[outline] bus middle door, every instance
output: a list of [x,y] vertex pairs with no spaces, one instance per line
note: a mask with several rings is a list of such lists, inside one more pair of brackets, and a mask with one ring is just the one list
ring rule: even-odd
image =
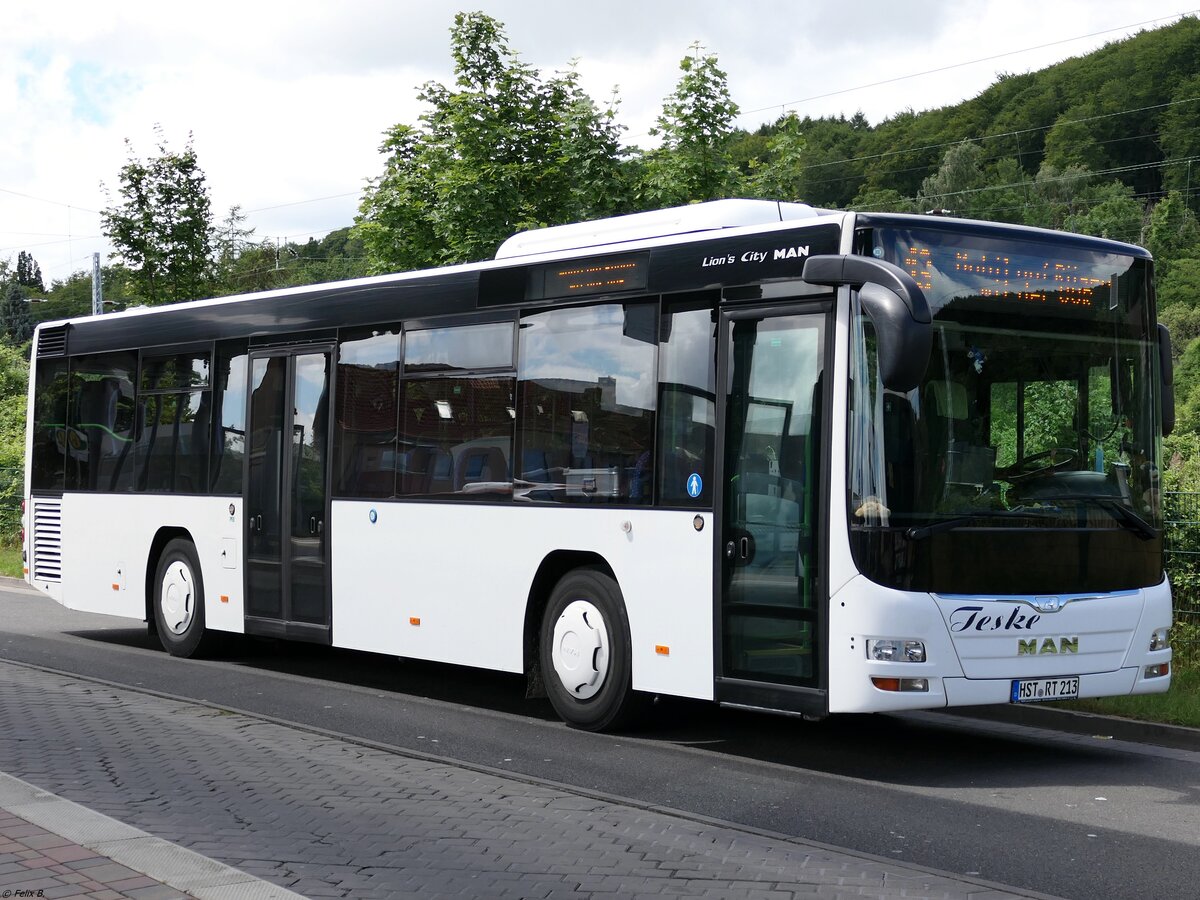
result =
[[300,348],[263,350],[251,354],[248,414],[249,447],[246,476],[247,542],[247,597],[245,623],[247,633],[331,643],[331,609],[328,570],[328,530],[330,434],[333,348]]

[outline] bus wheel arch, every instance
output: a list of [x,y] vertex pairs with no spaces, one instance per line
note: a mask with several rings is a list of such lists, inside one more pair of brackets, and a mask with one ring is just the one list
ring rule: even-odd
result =
[[558,715],[571,727],[595,731],[616,729],[630,722],[638,710],[640,698],[632,692],[632,651],[627,613],[621,589],[609,566],[592,554],[580,554],[591,559],[561,559],[550,569],[558,575],[539,596],[538,613],[527,611],[527,642],[531,631],[536,635],[536,663],[541,685]]
[[563,550],[557,550],[550,553],[542,560],[532,582],[527,599],[523,628],[523,667],[528,680],[527,694],[529,698],[546,696],[540,668],[539,648],[541,628],[545,610],[555,586],[567,574],[573,570],[583,568],[596,568],[614,577],[611,569],[601,555],[592,552]]
[[146,577],[147,628],[170,654],[189,658],[197,653],[205,634],[203,574],[194,541],[186,529],[165,527],[156,534],[147,560]]

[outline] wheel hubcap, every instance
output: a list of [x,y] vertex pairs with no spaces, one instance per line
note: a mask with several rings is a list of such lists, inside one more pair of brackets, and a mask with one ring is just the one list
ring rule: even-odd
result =
[[563,685],[571,695],[580,700],[587,700],[596,695],[603,686],[609,665],[609,642],[602,615],[595,605],[583,600],[576,600],[567,605],[554,627],[552,654],[553,667]]
[[195,613],[194,593],[191,575],[187,566],[182,561],[175,561],[169,565],[162,579],[160,605],[164,622],[170,631],[177,636],[186,632],[192,621]]

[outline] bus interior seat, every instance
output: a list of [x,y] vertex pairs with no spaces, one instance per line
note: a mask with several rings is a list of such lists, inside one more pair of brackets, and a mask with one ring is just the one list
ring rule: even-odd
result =
[[500,447],[496,446],[473,447],[460,455],[455,466],[454,481],[454,491],[462,491],[466,485],[484,482],[493,483],[502,483],[510,481],[507,463]]

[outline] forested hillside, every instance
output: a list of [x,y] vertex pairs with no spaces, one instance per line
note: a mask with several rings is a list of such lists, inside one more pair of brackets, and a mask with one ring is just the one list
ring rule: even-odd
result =
[[[431,82],[416,89],[427,110],[418,122],[399,123],[382,136],[380,172],[368,182],[356,221],[320,240],[284,245],[256,240],[237,206],[216,222],[210,207],[204,175],[192,147],[173,151],[159,138],[156,156],[135,157],[115,176],[103,227],[115,250],[104,271],[107,308],[170,302],[484,258],[516,230],[722,197],[743,196],[798,200],[825,207],[925,212],[934,211],[1064,229],[1145,244],[1156,254],[1160,313],[1174,333],[1180,425],[1167,445],[1167,487],[1200,486],[1200,191],[1200,46],[1200,20],[1188,18],[1037,72],[1004,75],[979,96],[955,106],[923,111],[904,110],[873,126],[863,116],[811,118],[790,114],[751,133],[734,128],[738,109],[714,48],[687,47],[674,91],[664,99],[652,149],[624,145],[615,102],[598,103],[583,91],[572,68],[548,76],[530,67],[508,45],[502,24],[480,13],[459,14],[451,31],[452,83]],[[35,320],[84,314],[90,307],[90,276],[84,272],[46,286],[31,255],[22,252],[16,260],[0,260],[0,330],[12,351],[0,358],[0,467],[20,459],[21,355]]]

